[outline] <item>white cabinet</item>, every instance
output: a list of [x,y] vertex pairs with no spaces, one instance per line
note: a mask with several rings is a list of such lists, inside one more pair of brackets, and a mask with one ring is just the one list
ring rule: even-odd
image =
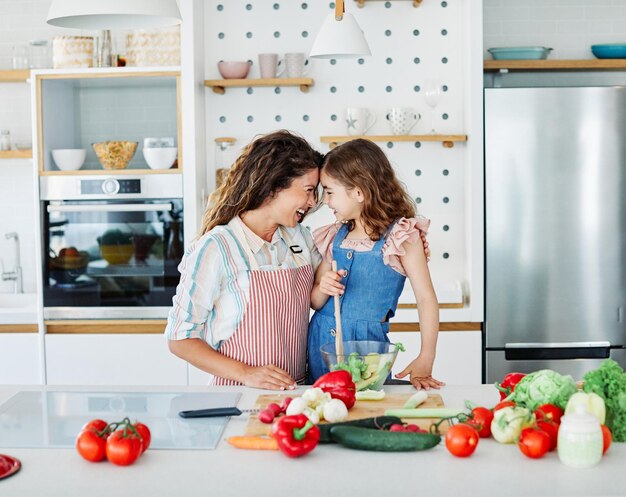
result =
[[23,384],[41,384],[39,337],[38,333],[16,333],[4,332],[0,334],[0,383],[5,385],[10,384],[14,385]]
[[162,334],[50,334],[45,337],[47,384],[59,385],[163,385],[187,385],[187,364],[169,352]]
[[195,367],[188,363],[188,385],[207,385],[213,376]]
[[[437,355],[433,370],[433,377],[450,385],[457,385],[480,384],[482,376],[482,343],[480,331],[444,331],[439,333],[437,347]],[[391,342],[401,342],[406,348],[406,352],[399,352],[397,359],[392,372],[393,376],[401,371],[420,353],[420,332],[393,332],[388,334]]]

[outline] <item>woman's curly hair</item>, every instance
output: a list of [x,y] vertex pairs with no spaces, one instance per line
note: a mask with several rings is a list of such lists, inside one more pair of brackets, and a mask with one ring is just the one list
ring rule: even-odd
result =
[[[416,213],[415,203],[409,195],[403,183],[399,181],[392,166],[384,152],[376,145],[369,140],[361,139],[355,139],[340,145],[331,150],[325,157],[322,167],[323,171],[349,189],[359,188],[365,196],[361,218],[368,236],[373,240],[377,240],[383,237],[392,223],[402,217],[414,217]],[[354,220],[348,221],[350,231],[354,228]]]
[[232,218],[245,212],[259,208],[268,198],[289,187],[294,179],[320,167],[323,157],[319,152],[315,151],[305,139],[287,130],[280,130],[258,137],[247,145],[231,167],[221,186],[211,194],[207,208],[204,213],[199,236],[204,235],[216,226],[227,224]]

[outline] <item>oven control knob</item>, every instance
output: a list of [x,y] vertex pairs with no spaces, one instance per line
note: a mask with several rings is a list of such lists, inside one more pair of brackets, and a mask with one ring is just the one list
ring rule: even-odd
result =
[[120,189],[120,185],[118,181],[116,179],[112,178],[108,178],[103,181],[102,185],[102,189],[105,194],[110,195],[114,195],[118,193]]

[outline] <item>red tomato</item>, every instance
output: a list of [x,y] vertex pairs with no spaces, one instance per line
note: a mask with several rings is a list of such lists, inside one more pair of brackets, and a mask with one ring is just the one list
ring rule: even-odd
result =
[[612,434],[610,430],[605,424],[601,425],[603,437],[603,454],[605,454],[609,448],[612,442]]
[[479,434],[473,427],[467,424],[462,423],[453,426],[446,432],[445,442],[446,446],[450,453],[457,457],[469,457],[475,450],[479,441]]
[[553,422],[542,420],[537,420],[537,427],[541,430],[548,434],[550,438],[550,443],[549,452],[555,449],[557,445],[558,436],[559,424]]
[[389,431],[394,432],[404,432],[405,430],[404,425],[398,423],[394,423],[389,427]]
[[142,448],[141,453],[145,452],[149,448],[151,441],[151,433],[149,429],[144,423],[137,422],[132,425],[138,432],[140,436],[141,442],[141,446]]
[[534,412],[537,420],[544,420],[553,422],[559,424],[564,412],[561,408],[555,405],[551,404],[543,404],[537,408]]
[[541,458],[548,452],[551,443],[550,436],[544,431],[533,428],[527,428],[522,430],[518,445],[520,449],[527,457],[534,458]]
[[59,253],[60,258],[61,257],[75,257],[80,255],[78,250],[75,247],[71,246],[66,248],[62,248]]
[[492,411],[484,407],[477,407],[472,410],[472,418],[465,422],[476,429],[478,433],[481,438],[487,438],[491,436],[491,424],[494,416]]
[[82,428],[83,431],[92,431],[101,432],[108,426],[107,422],[101,419],[94,419],[85,424]]
[[511,401],[502,401],[495,405],[495,406],[493,409],[494,412],[500,409],[507,407],[513,407],[516,405],[515,402]]
[[104,460],[106,456],[106,437],[102,437],[92,430],[83,430],[78,436],[76,442],[76,448],[79,454],[85,459],[92,462],[98,462]]
[[122,466],[130,465],[135,462],[141,453],[142,448],[142,444],[139,438],[129,429],[125,437],[124,430],[117,430],[110,435],[106,442],[106,457],[111,463]]

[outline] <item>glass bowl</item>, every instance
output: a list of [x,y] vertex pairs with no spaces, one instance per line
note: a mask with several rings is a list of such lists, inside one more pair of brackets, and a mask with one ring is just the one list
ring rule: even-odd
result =
[[138,142],[128,141],[105,141],[107,142],[93,143],[92,146],[100,162],[104,169],[125,169],[133,157],[138,146]]
[[356,385],[357,390],[381,390],[390,373],[399,349],[395,344],[387,342],[371,341],[343,341],[343,355],[337,356],[335,349],[335,343],[324,344],[320,349],[324,362],[330,371],[341,369],[347,370],[351,373]]

